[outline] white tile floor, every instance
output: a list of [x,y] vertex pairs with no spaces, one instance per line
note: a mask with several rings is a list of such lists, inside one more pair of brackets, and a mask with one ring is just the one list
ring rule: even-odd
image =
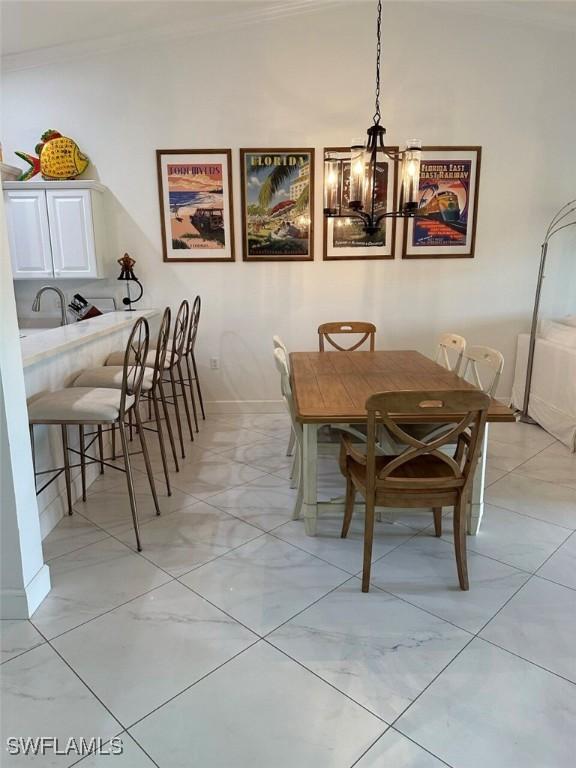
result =
[[[30,622],[1,621],[2,767],[25,765],[137,768],[352,768],[573,768],[576,748],[576,458],[541,429],[518,424],[492,426],[486,513],[480,536],[469,539],[471,592],[458,590],[449,517],[442,540],[432,537],[430,514],[411,514],[377,524],[371,593],[361,594],[362,525],[355,520],[348,540],[339,540],[339,517],[321,518],[316,539],[305,537],[302,522],[290,520],[295,494],[288,484],[287,421],[281,414],[209,417],[179,474],[172,473],[173,496],[166,498],[156,446],[152,445],[163,516],[155,517],[140,460],[135,459],[144,551],[136,554],[123,477],[109,471],[92,486],[87,503],[76,503],[74,517],[63,520],[44,542],[54,588]],[[4,747],[8,736],[121,737],[125,751],[119,756],[9,756]],[[343,484],[332,459],[322,458],[319,486],[322,495],[338,495]]]

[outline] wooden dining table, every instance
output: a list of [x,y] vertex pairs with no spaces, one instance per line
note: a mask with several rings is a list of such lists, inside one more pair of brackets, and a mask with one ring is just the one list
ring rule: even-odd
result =
[[[377,392],[411,390],[423,391],[475,389],[474,385],[413,349],[366,352],[294,352],[290,354],[291,382],[297,420],[303,427],[303,454],[302,458],[303,510],[306,533],[311,536],[316,535],[318,512],[335,508],[334,502],[318,502],[317,492],[318,428],[328,424],[364,424],[367,418],[365,404],[368,397]],[[478,532],[483,514],[488,432],[487,424],[474,478],[468,517],[468,533],[474,535]],[[493,398],[486,418],[490,422],[515,422],[513,410]],[[399,413],[393,417],[400,424],[428,422],[422,415],[414,416]],[[459,421],[465,414],[455,414],[452,421]]]

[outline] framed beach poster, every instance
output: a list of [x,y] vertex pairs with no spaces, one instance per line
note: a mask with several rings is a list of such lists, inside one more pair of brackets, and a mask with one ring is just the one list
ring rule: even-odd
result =
[[314,163],[314,149],[240,149],[242,188],[243,260],[248,261],[298,261],[313,260]]
[[419,208],[426,216],[407,219],[403,241],[403,258],[470,258],[474,256],[481,156],[481,147],[473,146],[457,147],[424,147],[422,153],[419,192]]
[[161,149],[156,151],[163,252],[164,262],[209,262],[234,261],[231,149]]
[[[353,217],[353,211],[350,211],[350,217],[324,217],[324,227],[323,260],[349,260],[394,259],[395,254],[396,218],[382,219],[379,230],[373,235],[367,235],[360,220]],[[377,213],[396,210],[396,162],[383,154],[377,165],[376,191],[377,195]],[[339,191],[339,198],[342,203],[341,213],[345,216],[349,199],[350,158],[350,149],[344,147],[324,148],[324,154],[343,161],[342,174],[342,187]],[[397,151],[397,147],[391,147],[391,151]]]

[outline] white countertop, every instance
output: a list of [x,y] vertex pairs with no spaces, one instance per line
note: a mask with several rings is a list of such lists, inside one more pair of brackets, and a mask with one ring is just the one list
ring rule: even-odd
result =
[[104,314],[95,318],[73,323],[66,326],[51,328],[36,332],[21,339],[22,360],[24,369],[43,360],[69,351],[74,348],[85,344],[95,339],[121,330],[131,325],[140,317],[150,318],[159,315],[160,311],[156,309],[147,309],[130,312],[118,311]]

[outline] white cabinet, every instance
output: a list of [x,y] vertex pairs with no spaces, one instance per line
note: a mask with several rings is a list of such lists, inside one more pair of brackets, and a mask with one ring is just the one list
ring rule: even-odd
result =
[[102,206],[102,186],[94,182],[5,182],[4,189],[8,232],[14,279],[49,278],[102,278],[102,263],[106,245]]

